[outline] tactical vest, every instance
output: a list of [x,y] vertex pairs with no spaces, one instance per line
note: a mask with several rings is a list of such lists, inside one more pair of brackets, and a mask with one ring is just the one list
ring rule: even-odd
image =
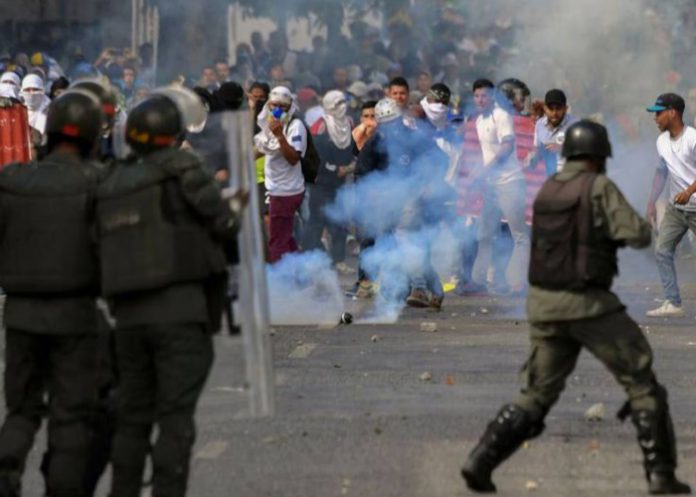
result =
[[597,173],[580,173],[569,181],[558,181],[555,174],[544,183],[534,203],[534,214],[532,228],[532,242],[529,272],[529,284],[543,288],[561,290],[580,290],[590,287],[610,289],[614,275],[618,273],[616,253],[617,245],[609,239],[599,230],[594,230],[591,192]]
[[0,286],[9,294],[50,294],[55,293],[96,294],[98,290],[98,267],[91,230],[94,204],[94,193],[97,182],[96,171],[81,163],[70,163],[51,161],[50,157],[45,161],[23,165],[14,164],[6,167],[0,175]]
[[226,263],[220,244],[213,240],[202,220],[187,203],[181,191],[179,176],[172,169],[164,168],[159,164],[141,162],[115,168],[111,175],[103,182],[98,191],[97,214],[101,261],[101,282],[103,295],[110,296],[137,291],[157,289],[176,283],[203,281],[210,276],[225,271]]

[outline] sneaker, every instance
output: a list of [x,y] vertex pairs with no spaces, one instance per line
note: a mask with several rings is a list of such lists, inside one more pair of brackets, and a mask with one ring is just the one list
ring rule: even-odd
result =
[[359,299],[368,299],[372,298],[376,295],[377,289],[376,291],[376,286],[373,282],[369,281],[361,281],[358,286],[358,288],[354,296]]
[[431,298],[429,303],[429,307],[435,310],[440,311],[442,307],[443,299],[444,301],[444,296],[440,296],[434,295]]
[[460,296],[475,296],[488,295],[489,293],[487,287],[483,285],[473,282],[465,282],[467,283],[459,282],[454,290],[454,293]]
[[418,288],[413,288],[408,296],[406,300],[407,305],[411,307],[423,308],[430,306],[430,300],[426,291],[422,289]]
[[651,317],[675,317],[684,316],[685,314],[682,306],[677,306],[673,304],[669,301],[665,300],[661,306],[655,309],[646,312],[646,316]]
[[347,265],[345,262],[340,262],[335,264],[335,268],[337,272],[343,275],[348,275],[355,274],[356,270]]

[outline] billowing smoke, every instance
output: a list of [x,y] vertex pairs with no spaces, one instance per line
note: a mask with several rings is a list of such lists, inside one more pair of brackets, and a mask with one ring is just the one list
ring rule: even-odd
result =
[[[379,285],[379,295],[376,300],[375,319],[389,320],[396,319],[413,284],[420,282],[429,288],[440,285],[437,268],[444,274],[451,272],[460,252],[460,242],[451,233],[454,227],[452,215],[454,192],[443,180],[447,162],[441,151],[415,133],[405,135],[406,140],[395,139],[393,135],[387,141],[389,163],[386,170],[372,172],[359,179],[355,184],[344,187],[339,193],[335,203],[327,208],[327,214],[335,221],[344,225],[353,224],[362,237],[375,239],[375,243],[361,254],[361,264],[370,279]],[[435,259],[435,253],[439,263],[435,269],[430,262]]]
[[[504,48],[514,47],[502,60],[494,76],[498,79],[516,77],[526,81],[535,97],[543,97],[544,91],[555,87],[562,88],[568,96],[571,112],[578,117],[593,117],[608,127],[614,150],[613,158],[608,162],[608,175],[617,183],[633,206],[641,213],[645,208],[657,159],[655,140],[658,133],[652,120],[653,115],[644,111],[660,93],[679,90],[689,86],[685,79],[693,76],[692,71],[678,60],[673,52],[673,37],[677,36],[686,2],[655,2],[651,0],[589,0],[580,2],[573,0],[540,0],[521,9],[518,2],[507,0],[492,0],[489,4],[491,18],[481,20],[492,25],[501,20],[501,13],[515,13],[510,18],[513,43]],[[622,279],[654,279],[652,255],[647,251],[637,255],[624,250],[622,260]]]
[[331,259],[321,250],[296,254],[288,254],[277,263],[268,267],[267,274],[270,308],[270,316],[271,324],[282,325],[328,325],[337,324],[344,310],[342,294],[337,275],[331,267]]

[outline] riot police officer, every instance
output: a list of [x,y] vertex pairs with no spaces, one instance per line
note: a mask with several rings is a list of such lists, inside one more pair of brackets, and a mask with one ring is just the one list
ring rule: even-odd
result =
[[97,198],[97,218],[100,247],[102,292],[109,300],[116,323],[116,353],[120,377],[118,419],[112,454],[112,495],[121,497],[140,496],[145,459],[150,450],[150,436],[155,424],[159,435],[152,448],[153,474],[153,495],[173,497],[182,496],[186,493],[190,455],[195,436],[194,412],[213,360],[211,332],[217,329],[226,290],[226,262],[221,243],[231,240],[236,233],[237,217],[222,197],[220,189],[198,156],[180,149],[186,127],[200,102],[193,93],[183,90],[165,89],[157,92],[134,108],[127,119],[126,138],[135,155],[127,160],[118,162],[99,188]]
[[605,176],[606,159],[611,156],[611,147],[605,127],[584,119],[568,128],[562,154],[568,161],[563,170],[547,180],[535,200],[527,309],[530,326],[531,353],[523,369],[525,383],[517,400],[503,407],[488,427],[461,471],[469,489],[480,492],[495,492],[496,488],[491,479],[491,472],[526,440],[539,435],[543,430],[545,417],[563,390],[566,378],[573,370],[580,352],[584,346],[609,369],[628,394],[628,400],[619,413],[620,420],[631,415],[644,457],[644,467],[650,494],[689,494],[691,488],[676,478],[674,472],[677,465],[676,446],[665,388],[658,383],[652,368],[652,353],[649,343],[636,323],[628,316],[622,303],[610,290],[613,278],[617,273],[617,249],[625,244],[639,249],[650,244],[651,226],[635,212],[612,181]]
[[[116,368],[115,349],[112,325],[105,302],[99,298],[97,305],[104,314],[99,316],[99,351],[97,361],[97,368],[94,374],[98,382],[98,400],[96,410],[92,418],[93,424],[86,480],[88,495],[93,495],[99,481],[109,462],[116,422],[116,404],[118,372]],[[102,177],[107,176],[117,156],[117,149],[126,148],[124,143],[116,143],[114,134],[117,118],[123,115],[118,111],[116,94],[113,88],[99,78],[89,78],[76,80],[70,87],[92,93],[99,100],[105,119],[100,133],[99,144],[95,152],[100,161],[96,164]]]
[[93,374],[97,353],[97,319],[96,298],[99,292],[98,267],[91,226],[98,175],[96,169],[87,160],[94,152],[104,119],[99,103],[91,93],[71,89],[56,99],[49,108],[46,127],[48,155],[41,161],[24,165],[8,165],[0,175],[0,285],[7,295],[4,313],[6,344],[5,391],[7,414],[0,432],[0,496],[18,496],[26,458],[46,410],[44,396],[48,394],[48,450],[44,460],[47,494],[53,496],[86,496],[85,477],[91,431],[91,417],[96,403],[97,389]]
[[107,163],[119,157],[125,156],[127,152],[122,141],[122,137],[117,136],[126,115],[120,110],[118,105],[117,90],[110,86],[108,82],[104,82],[98,78],[87,78],[78,80],[71,84],[71,88],[79,88],[93,93],[99,100],[106,119],[100,137],[98,156],[101,161]]

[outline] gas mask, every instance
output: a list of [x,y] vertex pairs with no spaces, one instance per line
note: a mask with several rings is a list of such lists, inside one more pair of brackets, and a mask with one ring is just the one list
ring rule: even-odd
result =
[[281,108],[279,107],[275,107],[270,111],[269,116],[269,121],[271,117],[284,123],[287,123],[289,120],[289,114]]

